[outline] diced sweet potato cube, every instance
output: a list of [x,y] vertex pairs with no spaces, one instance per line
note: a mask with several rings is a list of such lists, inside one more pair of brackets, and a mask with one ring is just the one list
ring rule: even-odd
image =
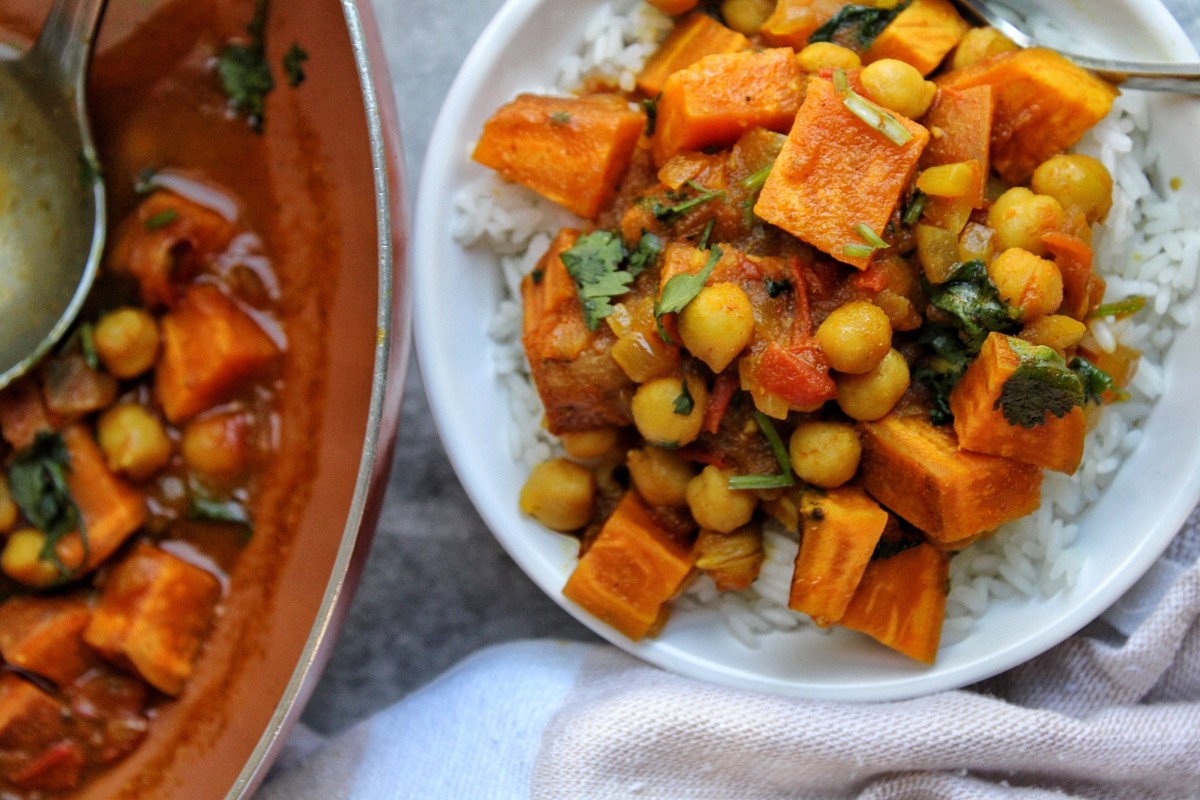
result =
[[702,13],[693,13],[675,25],[656,51],[650,56],[637,79],[637,86],[647,97],[654,98],[661,92],[668,77],[675,72],[690,66],[705,56],[721,53],[732,53],[751,48],[751,43],[745,36],[725,26],[709,15]]
[[800,547],[796,559],[788,606],[809,616],[820,626],[828,626],[840,620],[853,596],[889,519],[887,512],[858,487],[842,487],[830,490],[821,496],[806,495],[801,510],[803,525]]
[[856,592],[840,621],[841,626],[862,632],[900,653],[927,664],[934,663],[941,638],[948,587],[949,555],[930,545],[923,543],[904,550],[891,557],[874,561],[868,566]]
[[972,208],[982,208],[990,165],[990,139],[994,106],[991,87],[985,85],[958,91],[943,87],[938,91],[933,105],[922,120],[930,132],[930,140],[920,160],[920,168],[956,163],[974,162],[979,165],[978,182],[968,195]]
[[634,149],[645,127],[645,115],[616,95],[593,95],[569,98],[523,94],[496,111],[487,122],[473,152],[476,161],[497,171],[503,178],[525,186],[585,218],[595,217],[611,197],[630,162]]
[[533,272],[524,278],[521,287],[523,302],[523,343],[534,381],[544,406],[548,429],[556,435],[567,432],[592,430],[607,425],[625,425],[631,421],[629,406],[635,386],[612,356],[613,333],[607,325],[600,325],[596,331],[588,330],[575,285],[560,256],[578,241],[579,231],[564,228],[553,241]]
[[42,676],[59,686],[70,685],[87,670],[92,660],[91,653],[83,642],[82,633],[91,618],[91,608],[78,597],[35,596],[14,596],[0,605],[0,653],[6,662]]
[[764,41],[774,46],[788,46],[799,52],[807,43],[810,36],[822,25],[830,19],[847,4],[846,0],[778,0],[772,13],[759,29]]
[[1020,357],[1010,344],[1013,337],[993,332],[985,341],[978,356],[970,365],[951,393],[950,408],[954,416],[954,427],[960,446],[968,450],[1011,458],[1069,474],[1074,473],[1082,459],[1087,423],[1082,408],[1075,407],[1062,418],[1047,411],[1042,424],[1029,428],[1009,423],[998,403],[1004,386],[1020,366]]
[[143,494],[122,481],[109,470],[102,454],[88,430],[80,425],[73,425],[61,432],[70,457],[70,469],[66,477],[68,487],[80,511],[87,540],[86,549],[78,532],[70,532],[56,543],[56,553],[63,564],[78,573],[90,571],[109,558],[146,519],[148,512]]
[[190,287],[177,306],[161,319],[163,348],[156,375],[156,390],[166,417],[172,422],[179,422],[235,396],[249,379],[261,373],[280,356],[280,348],[254,319],[213,284],[197,284]]
[[28,680],[11,674],[0,674],[0,751],[16,752],[31,756],[68,734],[68,721],[63,704]]
[[41,391],[37,383],[31,378],[27,377],[16,381],[0,392],[0,435],[15,449],[24,449],[33,443],[38,432],[53,430],[53,426]]
[[991,140],[992,167],[1010,184],[1024,183],[1040,163],[1072,146],[1108,112],[1118,92],[1112,85],[1075,65],[1055,52],[1038,47],[1002,53],[945,74],[936,80],[940,86],[958,90],[985,85],[993,87],[995,108]]
[[1033,512],[1040,504],[1041,471],[1037,466],[1002,457],[962,450],[950,427],[936,427],[922,416],[903,416],[893,413],[878,421],[860,423],[863,448],[860,474],[864,487],[879,502],[921,530],[938,545],[951,548],[1007,522]]
[[1059,269],[1063,282],[1063,300],[1058,311],[1078,320],[1083,320],[1101,302],[1104,292],[1104,280],[1094,273],[1094,253],[1092,247],[1084,240],[1076,236],[1058,231],[1052,231],[1043,235],[1043,243]]
[[897,59],[910,64],[925,76],[933,72],[969,29],[969,24],[963,20],[949,0],[913,0],[910,4],[893,19],[876,38],[864,56],[862,61],[867,64],[886,58]]
[[633,640],[638,640],[656,631],[665,619],[665,605],[678,591],[692,570],[692,555],[668,534],[651,515],[633,491],[628,491],[580,560],[563,589],[564,595],[591,614]]
[[135,673],[148,683],[168,695],[179,696],[193,671],[194,662],[209,628],[221,591],[220,583],[211,573],[149,544],[139,543],[110,573],[92,619],[85,631],[85,641],[110,661]]
[[790,129],[803,96],[801,71],[792,51],[786,47],[706,56],[688,68],[673,73],[664,85],[658,107],[653,146],[655,162],[661,166],[681,151],[733,145],[744,133],[758,126],[782,133]]
[[809,83],[806,97],[785,144],[763,188],[754,210],[760,218],[777,226],[846,263],[860,269],[866,268],[872,257],[845,253],[847,245],[865,244],[855,226],[865,224],[878,234],[883,232],[912,177],[930,135],[924,127],[901,116],[894,117],[913,137],[899,146],[859,118],[846,107],[830,80],[814,78]]

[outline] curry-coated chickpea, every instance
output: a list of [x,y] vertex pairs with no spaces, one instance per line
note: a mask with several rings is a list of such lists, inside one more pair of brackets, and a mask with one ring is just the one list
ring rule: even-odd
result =
[[563,458],[556,458],[538,464],[533,469],[521,490],[519,497],[519,509],[552,530],[563,532],[577,530],[589,522],[593,514],[595,495],[595,480],[593,474],[585,467]]
[[650,505],[675,507],[686,505],[686,492],[688,484],[695,475],[695,468],[676,452],[652,446],[628,451],[626,462],[633,485],[641,497]]
[[708,399],[708,393],[704,383],[695,378],[661,377],[647,382],[638,387],[632,400],[631,408],[635,426],[645,439],[654,444],[673,446],[682,446],[692,442],[699,436]]
[[145,372],[154,365],[158,357],[160,337],[158,324],[154,317],[143,309],[123,307],[103,315],[94,328],[93,336],[96,353],[107,371],[118,378],[132,378]]
[[793,469],[798,477],[807,483],[823,488],[832,488],[843,485],[854,476],[858,469],[862,451],[859,435],[853,426],[843,423],[818,420],[806,420],[798,425],[789,439],[789,453]]
[[958,69],[971,65],[993,55],[1018,49],[1016,44],[994,28],[988,27],[970,28],[960,40],[951,57],[951,69]]
[[1022,322],[1027,324],[1044,316],[1055,312],[1062,303],[1064,287],[1061,272],[1053,262],[1015,246],[1002,252],[988,264],[987,271],[1001,299],[1020,310]]
[[887,314],[875,304],[867,301],[852,301],[834,309],[818,328],[814,336],[833,369],[843,373],[861,374],[873,369],[891,348],[892,328]]
[[172,443],[162,422],[142,405],[123,401],[111,407],[101,414],[97,422],[97,441],[109,468],[139,481],[149,478],[168,463],[172,454]]
[[729,533],[748,523],[752,518],[758,502],[757,496],[752,491],[732,489],[728,485],[731,472],[709,464],[689,482],[686,492],[687,504],[696,523],[702,528],[723,533]]
[[816,42],[806,45],[797,55],[797,60],[802,70],[806,72],[817,72],[823,69],[843,69],[847,70],[858,69],[861,65],[861,59],[859,55],[848,48],[829,42]]
[[916,68],[902,60],[886,58],[867,64],[859,74],[867,96],[876,103],[911,119],[916,119],[924,115],[932,103],[937,91],[936,84],[926,80]]
[[774,10],[776,0],[722,0],[720,7],[721,15],[728,27],[747,36],[757,34],[760,28]]
[[606,426],[592,430],[564,433],[559,437],[567,454],[573,458],[585,460],[598,458],[612,450],[617,443],[618,437],[616,427]]
[[1088,222],[1103,221],[1112,205],[1113,180],[1110,174],[1103,164],[1095,158],[1084,154],[1060,154],[1050,158],[1035,169],[1031,179],[1031,188],[1036,193],[1055,197],[1064,208],[1078,208],[1084,213]]
[[56,583],[60,577],[58,568],[49,560],[41,558],[46,542],[46,534],[35,528],[22,528],[12,533],[5,542],[3,551],[0,555],[0,567],[7,576],[25,585],[35,587],[45,587]]
[[860,375],[842,375],[837,378],[837,403],[845,414],[855,420],[866,421],[878,420],[890,412],[910,385],[910,371],[904,356],[895,349],[891,349],[874,369]]
[[1048,195],[1037,194],[1025,187],[1012,187],[999,196],[988,210],[987,224],[996,231],[996,246],[1000,251],[1017,246],[1037,255],[1043,255],[1047,252],[1042,238],[1044,234],[1061,228],[1065,215],[1062,205],[1054,198]]
[[185,464],[189,469],[207,476],[217,478],[230,478],[245,472],[250,460],[249,421],[245,415],[234,412],[224,412],[195,418],[189,421],[184,428],[181,436],[180,449]]
[[726,368],[751,340],[754,329],[753,306],[744,290],[732,283],[717,283],[703,287],[697,295],[680,313],[678,319],[679,334],[683,344],[691,354],[703,361],[717,374]]
[[0,473],[0,531],[9,531],[19,522],[19,509],[11,494],[7,478]]

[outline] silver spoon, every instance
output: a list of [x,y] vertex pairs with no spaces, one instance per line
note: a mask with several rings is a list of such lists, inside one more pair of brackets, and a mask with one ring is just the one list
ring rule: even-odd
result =
[[85,109],[85,77],[94,35],[107,0],[56,0],[34,45],[20,57],[0,58],[0,388],[27,371],[61,338],[75,318],[96,276],[103,247],[105,227],[105,194]]
[[[1059,50],[1061,54],[1076,64],[1123,88],[1194,94],[1200,94],[1200,62],[1150,62],[1100,58]],[[969,21],[994,27],[1022,48],[1040,46],[1034,39],[998,13],[984,0],[952,0]]]

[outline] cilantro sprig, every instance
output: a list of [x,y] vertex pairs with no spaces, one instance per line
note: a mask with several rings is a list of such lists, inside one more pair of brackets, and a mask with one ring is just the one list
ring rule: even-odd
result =
[[722,255],[721,247],[714,245],[709,251],[708,259],[698,273],[683,273],[672,276],[663,287],[659,297],[655,302],[653,310],[660,334],[666,342],[670,340],[662,326],[662,319],[666,314],[680,312],[699,294]]
[[583,308],[584,320],[589,330],[597,330],[602,319],[613,312],[612,299],[624,295],[629,289],[637,275],[654,264],[663,248],[661,240],[653,234],[644,232],[636,248],[631,251],[627,248],[618,234],[603,230],[598,230],[580,237],[573,246],[562,253],[560,258],[574,282]]
[[795,479],[787,446],[783,442],[769,417],[756,410],[754,414],[755,421],[761,432],[767,440],[781,470],[779,474],[763,475],[736,475],[729,478],[728,487],[735,490],[740,489],[746,490],[787,488],[795,485]]

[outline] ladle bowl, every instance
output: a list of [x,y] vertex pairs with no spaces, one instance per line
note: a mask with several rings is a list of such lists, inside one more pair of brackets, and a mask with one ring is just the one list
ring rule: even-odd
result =
[[106,0],[58,0],[35,43],[26,53],[0,60],[0,388],[26,372],[67,333],[95,278],[104,244],[105,196],[102,175],[93,145],[85,107],[84,80],[93,37]]

